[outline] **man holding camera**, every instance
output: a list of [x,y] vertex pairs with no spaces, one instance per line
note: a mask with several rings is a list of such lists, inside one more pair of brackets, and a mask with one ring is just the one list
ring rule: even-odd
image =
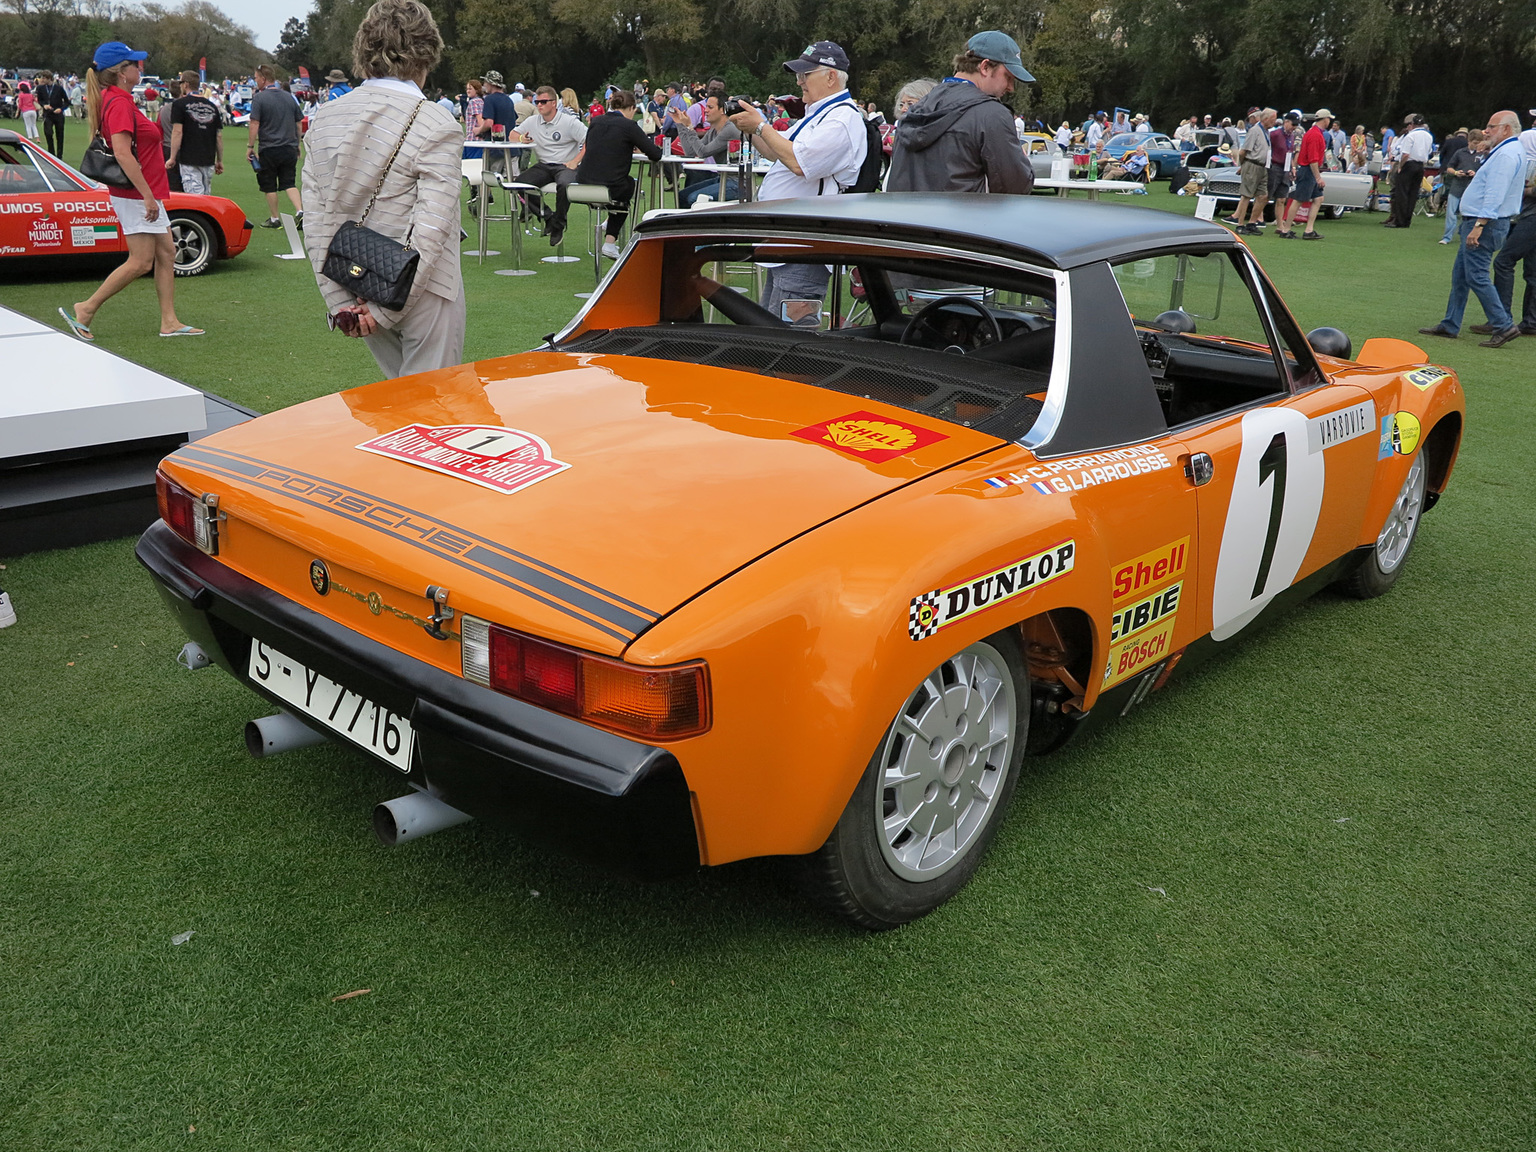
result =
[[[820,40],[808,46],[799,58],[785,62],[784,67],[795,74],[805,102],[805,116],[783,134],[771,126],[758,109],[750,106],[728,117],[745,136],[750,136],[760,153],[775,160],[760,186],[759,200],[835,195],[856,182],[867,154],[868,140],[865,120],[847,88],[850,61],[839,44]],[[770,268],[764,306],[777,314],[782,300],[823,300],[830,276],[825,265],[785,264]]]
[[[687,157],[724,163],[728,162],[730,142],[741,140],[741,133],[730,121],[725,111],[727,97],[718,91],[710,91],[704,102],[704,122],[707,128],[700,133],[691,129],[687,113],[676,110],[669,112],[669,118],[679,127],[678,138]],[[722,179],[707,177],[690,183],[681,190],[679,201],[682,207],[690,209],[701,195],[709,194],[720,200],[730,200],[739,197],[738,177],[730,176]]]
[[1003,32],[994,30],[973,35],[953,62],[954,74],[938,85],[901,119],[895,132],[888,191],[934,191],[985,192],[1029,195],[1034,187],[1034,170],[1022,151],[1012,115],[1003,99],[1013,92],[1016,82],[1033,82],[1033,76],[1024,69],[1018,44]]

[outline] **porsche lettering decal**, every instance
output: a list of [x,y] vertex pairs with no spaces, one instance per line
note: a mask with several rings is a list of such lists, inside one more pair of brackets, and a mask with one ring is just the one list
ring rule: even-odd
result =
[[553,457],[547,443],[537,435],[512,428],[478,425],[430,426],[412,424],[356,445],[358,449],[452,476],[508,495],[518,492],[571,467]]
[[925,639],[956,622],[1026,593],[1072,570],[1075,556],[1075,541],[1069,540],[950,588],[941,588],[913,597],[909,606],[909,636],[914,640]]
[[908,453],[916,449],[948,438],[945,434],[874,413],[859,411],[818,424],[796,430],[792,435],[831,447],[874,463],[880,463]]
[[371,531],[381,533],[511,589],[617,639],[630,641],[655,623],[659,613],[523,553],[434,516],[321,477],[203,445],[187,445],[173,456],[195,467],[238,478],[256,488],[280,494],[303,505],[324,511]]

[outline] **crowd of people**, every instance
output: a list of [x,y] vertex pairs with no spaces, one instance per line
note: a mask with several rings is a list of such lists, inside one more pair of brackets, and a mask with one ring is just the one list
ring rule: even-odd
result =
[[[377,0],[357,30],[353,64],[360,83],[333,69],[322,87],[293,91],[263,65],[248,84],[247,154],[269,207],[265,227],[280,227],[280,196],[287,194],[306,241],[333,328],[367,340],[382,370],[393,376],[459,362],[462,355],[464,300],[457,259],[460,159],[480,158],[487,172],[503,177],[554,246],[564,238],[572,184],[602,186],[608,197],[602,254],[615,259],[636,185],[631,173],[634,156],[724,160],[745,150],[767,165],[758,199],[811,198],[868,190],[1029,194],[1036,183],[1025,136],[1049,135],[1062,150],[1102,155],[1116,137],[1130,136],[1108,175],[1148,179],[1146,148],[1136,138],[1155,135],[1150,118],[1121,109],[1055,128],[1014,115],[1006,102],[1016,84],[1033,82],[1014,39],[998,29],[974,34],[954,57],[950,76],[915,79],[899,88],[892,117],[848,90],[852,62],[840,44],[819,40],[785,65],[799,92],[758,102],[731,95],[719,76],[694,84],[609,86],[585,108],[573,89],[507,83],[497,70],[471,79],[455,98],[424,88],[444,49],[435,21],[420,0]],[[1482,131],[1452,133],[1437,146],[1422,115],[1409,114],[1400,132],[1384,126],[1378,139],[1358,123],[1351,134],[1327,107],[1308,113],[1253,107],[1240,120],[1190,115],[1171,135],[1192,151],[1214,146],[1240,173],[1240,199],[1228,223],[1245,237],[1263,234],[1267,205],[1275,204],[1274,236],[1319,240],[1316,223],[1330,172],[1382,172],[1393,188],[1387,228],[1408,228],[1423,189],[1425,168],[1438,152],[1447,210],[1443,244],[1459,235],[1448,314],[1426,334],[1456,336],[1468,294],[1484,303],[1488,347],[1536,332],[1536,141],[1513,112],[1499,112]],[[34,77],[25,111],[51,117],[83,105],[92,131],[109,141],[128,179],[111,193],[130,246],[130,260],[64,318],[86,340],[95,310],[130,279],[152,270],[161,289],[162,335],[199,335],[176,318],[161,201],[174,179],[187,190],[208,191],[223,165],[222,132],[241,84],[206,87],[189,71],[167,84],[167,101],[139,85],[142,55],[115,41],[100,47],[77,101],[69,78]],[[391,309],[357,296],[323,274],[327,247],[341,222],[372,212],[372,228],[418,253],[418,274],[404,307]],[[788,302],[821,301],[829,288],[825,268],[787,265],[771,270],[761,304],[776,313]],[[710,197],[738,198],[737,176],[694,174],[678,194],[685,208]],[[1521,322],[1512,320],[1512,273],[1523,261],[1527,286]],[[510,140],[532,146],[526,163],[489,144]],[[140,166],[134,155],[166,158]]]

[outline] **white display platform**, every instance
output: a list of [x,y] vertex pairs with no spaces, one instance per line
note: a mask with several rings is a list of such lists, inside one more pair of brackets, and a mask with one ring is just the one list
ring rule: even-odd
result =
[[203,393],[8,309],[0,308],[0,460],[198,432],[207,427]]

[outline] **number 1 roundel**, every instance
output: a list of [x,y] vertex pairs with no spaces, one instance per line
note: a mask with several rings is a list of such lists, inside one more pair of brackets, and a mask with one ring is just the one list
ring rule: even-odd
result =
[[1213,640],[1222,641],[1236,634],[1262,611],[1274,596],[1292,585],[1310,546],[1320,514],[1324,491],[1324,455],[1310,450],[1306,416],[1288,408],[1262,408],[1243,415],[1240,455],[1223,533],[1212,592]]

